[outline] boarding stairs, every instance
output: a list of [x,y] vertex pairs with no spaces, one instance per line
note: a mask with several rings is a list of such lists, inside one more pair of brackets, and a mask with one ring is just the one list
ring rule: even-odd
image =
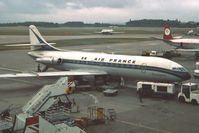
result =
[[68,87],[68,78],[66,77],[61,77],[57,82],[57,83],[51,85],[47,85],[42,88],[36,95],[34,95],[22,109],[23,113],[34,114],[38,112],[46,111],[49,107],[51,107],[57,100],[58,102],[58,96],[64,95],[66,94],[66,90]]

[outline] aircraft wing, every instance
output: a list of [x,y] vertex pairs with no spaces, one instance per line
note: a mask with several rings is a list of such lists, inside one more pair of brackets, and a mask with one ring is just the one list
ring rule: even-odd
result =
[[172,38],[176,39],[180,39],[184,37],[181,36],[176,36]]
[[0,74],[0,78],[32,78],[36,77],[34,78],[47,77],[55,77],[70,76],[81,76],[96,75],[107,75],[107,73],[103,71],[85,71],[76,70],[72,71],[66,71],[50,72],[33,72],[23,73],[7,74]]
[[[158,40],[168,41],[163,39],[163,38],[154,37],[151,37],[151,39]],[[183,37],[181,36],[176,36],[172,38],[176,39],[181,39]]]
[[126,32],[124,32],[111,32],[114,34],[122,34]]
[[[26,46],[40,46],[38,45],[43,46],[45,46],[47,44],[42,43],[38,44],[10,44],[5,46],[11,46],[9,47],[16,46],[20,46],[18,47],[23,46],[21,47]],[[51,45],[57,44],[55,43],[47,43]]]
[[183,52],[199,52],[199,49],[176,49],[176,51]]

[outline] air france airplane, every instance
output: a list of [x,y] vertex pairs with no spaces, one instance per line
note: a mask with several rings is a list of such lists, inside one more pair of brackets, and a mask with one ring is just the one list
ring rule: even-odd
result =
[[35,78],[44,77],[59,77],[64,76],[87,75],[93,75],[95,76],[100,75],[121,76],[119,77],[129,78],[133,80],[151,81],[162,82],[179,82],[190,79],[190,75],[188,71],[181,65],[177,63],[167,59],[156,57],[133,56],[125,55],[119,55],[100,53],[74,52],[76,51],[64,51],[54,47],[47,43],[41,35],[35,26],[31,25],[29,28],[30,40],[30,44],[16,44],[11,46],[31,46],[31,51],[27,53],[37,62],[56,69],[61,71],[53,72],[18,73],[16,74],[1,74],[0,77],[6,78],[27,77],[37,77]]
[[168,24],[166,25],[165,26],[164,31],[163,40],[169,44],[176,47],[178,51],[193,52],[199,52],[199,39],[187,39],[177,38],[173,37],[170,30],[170,26]]

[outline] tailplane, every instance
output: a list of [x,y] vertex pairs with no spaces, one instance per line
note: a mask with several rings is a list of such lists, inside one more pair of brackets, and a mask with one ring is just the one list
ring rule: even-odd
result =
[[30,41],[31,50],[45,50],[43,51],[48,50],[50,50],[57,51],[58,49],[52,46],[48,43],[46,42],[44,38],[43,38],[38,30],[34,25],[30,25],[29,27],[29,31]]
[[9,46],[22,47],[30,46],[31,50],[34,51],[50,51],[48,50],[53,51],[59,51],[61,50],[50,45],[52,44],[56,44],[54,43],[47,43],[44,38],[43,38],[38,30],[34,25],[30,25],[29,27],[29,31],[30,43],[28,44],[10,44],[5,46]]
[[164,28],[164,32],[163,39],[166,40],[172,40],[173,38],[171,34],[170,27],[169,23],[168,25],[167,23]]
[[33,44],[41,44],[39,43],[47,44],[47,43],[41,35],[37,28],[33,25],[30,25],[29,27],[29,31],[30,43]]

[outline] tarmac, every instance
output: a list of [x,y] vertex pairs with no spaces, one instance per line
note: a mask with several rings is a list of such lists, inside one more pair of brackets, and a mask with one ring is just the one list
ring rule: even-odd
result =
[[[117,114],[117,119],[114,121],[108,121],[104,124],[90,126],[85,130],[89,133],[95,132],[96,133],[166,133],[194,133],[198,132],[199,126],[199,114],[198,112],[199,106],[179,103],[175,98],[171,99],[153,98],[143,98],[143,102],[141,104],[136,92],[136,87],[132,88],[123,88],[119,90],[119,95],[112,97],[106,97],[100,92],[94,90],[85,92],[79,92],[70,96],[70,98],[75,98],[76,103],[80,105],[80,111],[85,112],[87,108],[87,106],[94,105],[105,108],[105,109],[114,108]],[[12,113],[20,112],[21,108],[30,98],[30,97],[40,89],[42,85],[51,83],[54,79],[16,79],[18,80],[0,79],[0,112],[12,104]],[[160,51],[174,49],[172,47],[159,40],[154,41],[140,41],[129,43],[104,44],[96,45],[89,45],[75,46],[63,47],[61,49],[90,52],[101,52],[117,54],[140,55],[143,50],[153,50]],[[9,69],[14,69],[21,72],[32,71],[36,71],[37,65],[38,64],[27,55],[28,50],[13,50],[9,51],[0,51],[0,58],[1,63],[0,68],[0,74],[7,73],[14,73]],[[192,79],[185,82],[198,82],[198,79],[193,79],[193,72],[195,64],[197,60],[193,53],[182,53],[182,57],[178,57],[171,59],[186,67],[192,73]],[[6,36],[9,41],[5,42],[0,40],[0,44],[14,42],[15,40],[9,39],[9,36]],[[145,35],[135,35],[141,38]],[[21,42],[28,41],[24,39],[20,40]],[[134,85],[136,81],[132,81]],[[161,37],[158,34],[157,37]],[[78,36],[72,38],[78,38]]]

